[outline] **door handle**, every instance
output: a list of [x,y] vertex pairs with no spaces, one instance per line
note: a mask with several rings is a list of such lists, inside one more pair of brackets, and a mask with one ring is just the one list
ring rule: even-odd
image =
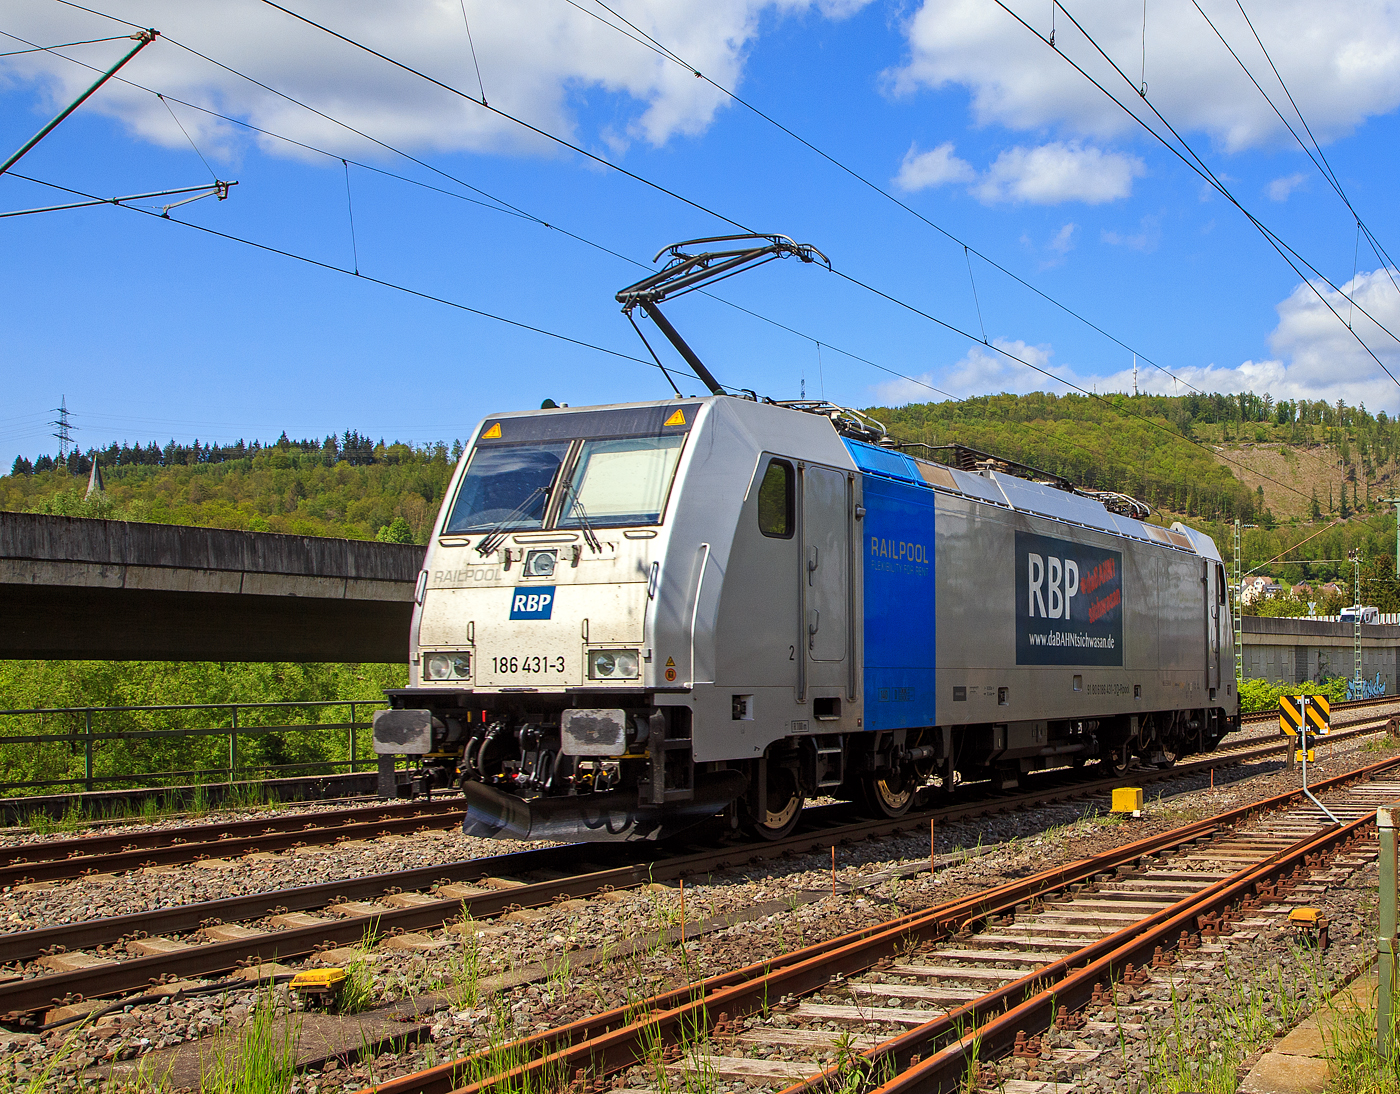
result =
[[810,586],[813,582],[813,574],[819,566],[819,551],[818,547],[814,545],[809,548],[809,556],[807,566]]
[[809,638],[809,649],[814,647],[815,636],[818,632],[820,624],[820,612],[816,609],[812,609],[809,614],[808,630]]

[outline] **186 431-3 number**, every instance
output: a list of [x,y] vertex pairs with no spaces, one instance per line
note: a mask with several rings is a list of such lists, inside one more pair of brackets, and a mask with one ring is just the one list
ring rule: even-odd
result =
[[564,656],[532,655],[502,657],[492,657],[493,673],[497,675],[508,674],[535,674],[564,673],[566,666]]

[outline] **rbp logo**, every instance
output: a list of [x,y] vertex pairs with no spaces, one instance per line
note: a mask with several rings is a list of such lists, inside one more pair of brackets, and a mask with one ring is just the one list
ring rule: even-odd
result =
[[1037,616],[1052,619],[1071,619],[1070,601],[1079,593],[1079,570],[1077,562],[1072,559],[1061,559],[1053,556],[1045,557],[1035,553],[1028,553],[1029,605],[1029,615],[1033,618]]
[[510,620],[549,620],[551,616],[555,587],[539,587],[529,590],[516,590],[512,595]]

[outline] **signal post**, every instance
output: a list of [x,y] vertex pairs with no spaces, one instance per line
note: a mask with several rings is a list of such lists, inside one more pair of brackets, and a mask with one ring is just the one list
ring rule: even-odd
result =
[[1308,787],[1307,776],[1307,764],[1315,759],[1312,746],[1312,738],[1326,736],[1330,730],[1330,700],[1323,695],[1280,696],[1279,714],[1280,728],[1283,733],[1296,739],[1296,749],[1290,750],[1290,767],[1297,761],[1302,767],[1302,788],[1305,795],[1335,824],[1341,823],[1325,805],[1312,794]]

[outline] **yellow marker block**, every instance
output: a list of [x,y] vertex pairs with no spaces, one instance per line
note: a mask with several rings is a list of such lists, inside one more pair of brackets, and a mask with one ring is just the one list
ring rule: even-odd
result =
[[1112,812],[1119,813],[1134,813],[1141,812],[1143,805],[1143,792],[1141,788],[1114,788],[1112,795]]
[[1320,914],[1316,908],[1306,907],[1299,907],[1291,910],[1289,914],[1289,923],[1296,925],[1316,925]]
[[346,979],[347,975],[345,968],[325,968],[298,972],[289,985],[293,991],[319,992],[332,992]]
[[[1315,762],[1315,750],[1309,748],[1306,752],[1306,760],[1310,763]],[[1300,762],[1304,760],[1304,751],[1300,749],[1295,751],[1295,761]]]

